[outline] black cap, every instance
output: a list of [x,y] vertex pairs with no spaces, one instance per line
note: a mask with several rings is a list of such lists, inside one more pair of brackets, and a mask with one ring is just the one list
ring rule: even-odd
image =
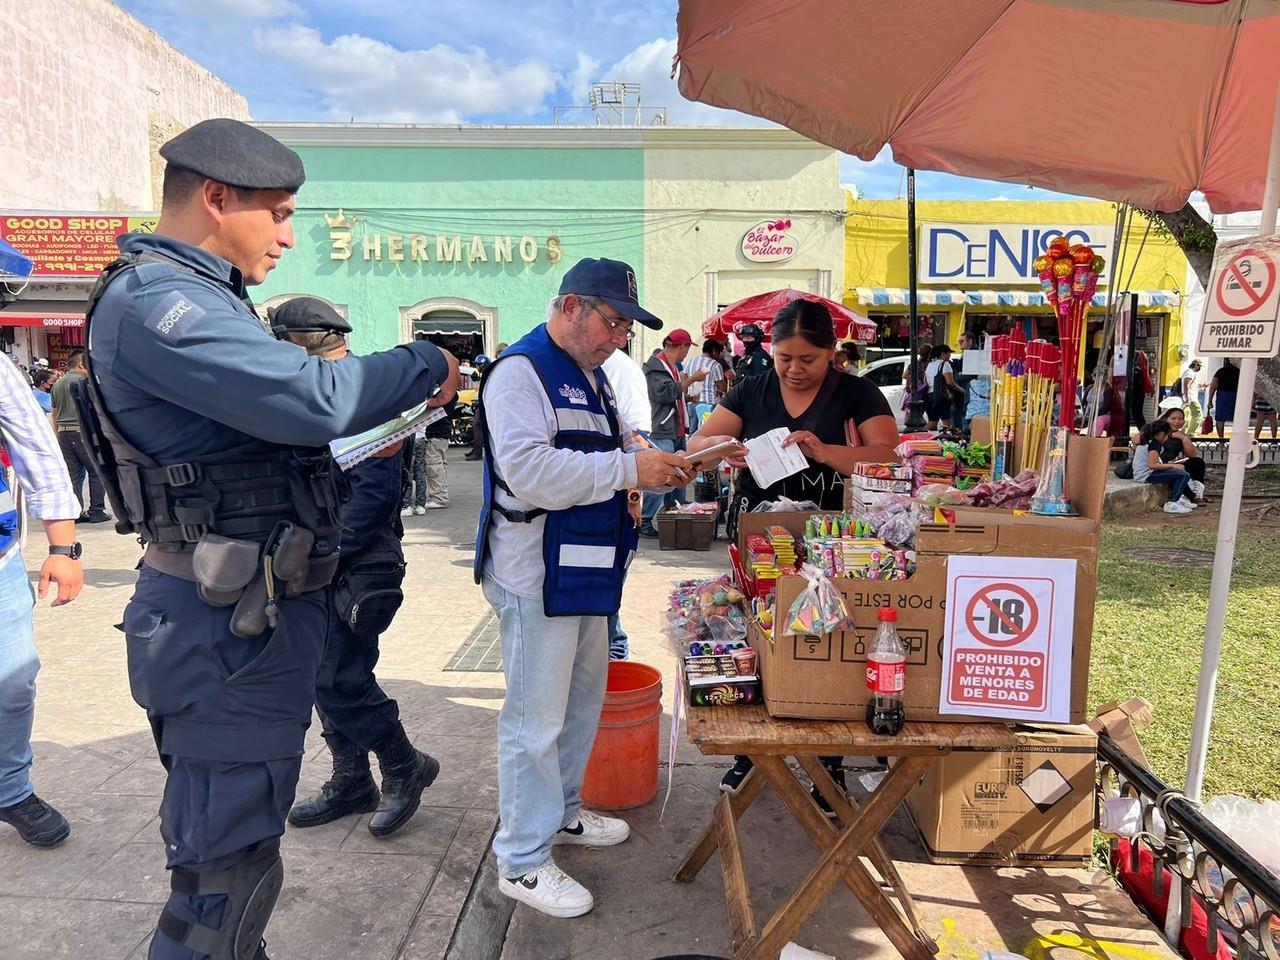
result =
[[349,333],[352,329],[348,321],[327,303],[316,298],[302,296],[294,298],[276,307],[268,309],[268,320],[271,331],[277,339],[284,339],[293,333],[322,332]]
[[226,118],[216,118],[200,122],[174,137],[160,148],[159,153],[170,164],[227,185],[252,190],[282,190],[295,194],[305,180],[305,171],[299,155],[266,133],[240,121]]
[[641,307],[638,302],[638,287],[634,270],[625,262],[607,259],[588,259],[579,260],[565,275],[558,290],[560,295],[572,294],[597,298],[609,304],[623,316],[656,330],[662,328],[662,321]]

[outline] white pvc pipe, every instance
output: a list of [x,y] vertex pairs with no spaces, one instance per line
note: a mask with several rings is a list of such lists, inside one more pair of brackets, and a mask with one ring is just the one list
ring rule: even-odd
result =
[[[1193,801],[1200,801],[1204,779],[1214,705],[1219,661],[1235,551],[1244,474],[1252,446],[1249,425],[1257,363],[1255,358],[1243,358],[1241,364],[1222,500],[1218,538],[1215,553],[1204,645],[1184,794]],[[1280,94],[1278,90],[1259,234],[1265,236],[1276,233],[1277,209],[1280,205]]]

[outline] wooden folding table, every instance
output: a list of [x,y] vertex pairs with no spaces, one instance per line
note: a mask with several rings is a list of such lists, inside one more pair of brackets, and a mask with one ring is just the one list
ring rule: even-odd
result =
[[[692,707],[688,711],[688,736],[704,755],[748,755],[755,765],[735,794],[721,794],[710,825],[674,875],[677,882],[691,882],[719,848],[735,960],[774,960],[839,880],[843,880],[902,956],[911,960],[932,960],[939,948],[921,928],[915,903],[878,837],[897,806],[927,770],[956,748],[1007,749],[1017,746],[1011,727],[997,723],[908,723],[897,737],[876,736],[862,722],[772,719],[763,706]],[[760,931],[756,927],[745,868],[739,821],[766,785],[771,786],[822,854],[797,890],[778,909]],[[881,783],[862,806],[842,795],[818,758],[827,755],[887,757],[894,761]],[[794,758],[835,810],[841,826],[826,818],[786,759]],[[862,861],[864,855],[880,876],[878,881]],[[884,885],[894,893],[896,905],[884,894]]]

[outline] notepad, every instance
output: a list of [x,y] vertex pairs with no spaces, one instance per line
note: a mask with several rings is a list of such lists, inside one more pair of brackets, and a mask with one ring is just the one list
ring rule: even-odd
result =
[[425,401],[394,419],[359,434],[335,440],[330,443],[330,448],[336,462],[345,471],[430,424],[448,416],[444,407],[428,407]]
[[804,470],[810,465],[798,445],[783,447],[782,442],[793,432],[786,427],[780,427],[744,442],[747,448],[746,463],[757,486],[763,490],[788,477]]

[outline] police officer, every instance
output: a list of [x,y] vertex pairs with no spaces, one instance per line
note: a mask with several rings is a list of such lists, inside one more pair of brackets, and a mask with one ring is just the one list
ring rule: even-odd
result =
[[[343,509],[338,567],[329,612],[329,629],[315,694],[325,740],[333,759],[333,774],[316,795],[294,804],[287,819],[298,828],[320,825],[354,813],[374,812],[367,827],[374,837],[386,837],[404,825],[417,810],[422,794],[440,772],[437,760],[413,748],[399,719],[398,706],[377,684],[373,671],[379,657],[378,636],[388,628],[404,597],[400,588],[406,569],[401,544],[404,530],[399,513],[404,480],[405,455],[399,443],[350,468],[351,497]],[[271,312],[270,323],[275,336],[303,347],[310,355],[336,361],[350,357],[346,337],[352,327],[327,302],[298,296]],[[382,776],[381,794],[372,779],[369,752],[377,754]]]
[[90,375],[76,390],[77,405],[121,531],[135,533],[147,545],[134,594],[123,615],[132,694],[146,708],[167,778],[160,814],[172,889],[149,950],[151,960],[260,960],[266,956],[262,935],[283,880],[279,841],[295,791],[328,617],[327,586],[336,564],[343,485],[326,447],[330,440],[371,428],[427,397],[442,405],[455,391],[457,362],[428,342],[409,344],[381,353],[331,364],[271,337],[253,311],[246,287],[261,283],[293,241],[294,195],[305,179],[300,157],[261,131],[235,120],[217,119],[199,123],[162,146],[165,169],[161,216],[154,234],[128,234],[118,241],[123,257],[105,270],[90,298],[86,329]]
[[773,366],[772,357],[763,349],[763,332],[755,323],[744,325],[737,333],[744,346],[744,354],[736,361],[734,369],[737,376],[742,379],[767,373]]

